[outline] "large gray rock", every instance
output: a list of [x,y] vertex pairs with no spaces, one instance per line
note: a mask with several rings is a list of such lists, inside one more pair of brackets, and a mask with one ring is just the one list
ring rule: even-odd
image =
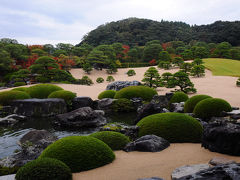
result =
[[106,98],[99,100],[98,103],[98,109],[103,110],[107,112],[111,112],[111,108],[110,108],[112,105],[115,100],[116,102],[116,99]]
[[178,168],[173,171],[171,176],[172,178],[172,180],[177,180],[183,177],[193,174],[206,169],[210,168],[211,167],[207,164],[198,164],[196,165],[189,165],[183,166]]
[[68,113],[57,115],[56,118],[55,125],[72,128],[91,127],[97,127],[105,125],[107,121],[105,117],[103,116],[104,114],[104,112],[99,110],[93,110],[92,108],[88,107],[84,107],[75,110]]
[[139,138],[134,141],[129,143],[124,147],[124,151],[128,152],[133,151],[153,152],[158,152],[163,150],[169,146],[171,144],[168,141],[160,137],[153,135],[146,135]]
[[204,128],[202,140],[202,146],[210,150],[210,151],[222,153],[227,154],[240,156],[240,124],[237,124],[225,122],[217,122],[213,123],[209,123],[204,126]]
[[236,163],[235,161],[225,158],[221,157],[214,157],[216,158],[212,158],[209,162],[209,164],[214,166],[219,165],[229,164]]
[[93,101],[90,97],[82,96],[80,97],[75,97],[72,102],[72,106],[73,110],[84,107],[89,107],[93,108]]
[[142,84],[138,81],[115,81],[115,82],[108,84],[108,87],[107,85],[106,90],[114,90],[118,91],[122,89],[123,88],[130,86],[138,86]]
[[181,102],[179,103],[171,103],[169,108],[171,112],[175,112],[182,113],[184,112],[184,106],[185,102]]
[[0,118],[0,125],[13,125],[21,121],[23,121],[27,119],[26,116],[23,116],[15,114],[10,114],[12,115],[9,115],[3,118]]
[[20,151],[13,155],[5,158],[0,161],[0,166],[7,167],[12,167],[16,166],[20,167],[27,163],[28,162],[33,160],[37,158],[46,147],[57,140],[57,137],[45,130],[32,130],[23,136],[18,143],[21,148]]
[[0,176],[0,180],[15,180],[15,174],[10,174],[12,175]]
[[240,178],[240,164],[228,164],[226,165],[220,165],[197,172],[193,174],[176,179],[177,180],[239,180]]
[[54,116],[58,114],[66,113],[67,111],[66,104],[64,100],[62,99],[54,98],[51,98],[47,99],[32,99],[16,100],[11,103],[11,113],[17,114],[29,117],[43,117]]

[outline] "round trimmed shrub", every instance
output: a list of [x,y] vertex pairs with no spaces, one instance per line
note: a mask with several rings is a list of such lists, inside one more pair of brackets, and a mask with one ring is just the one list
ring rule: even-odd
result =
[[0,104],[3,105],[9,105],[11,101],[15,100],[24,99],[29,99],[31,98],[30,95],[25,92],[21,91],[11,90],[10,91],[6,91],[0,92]]
[[129,138],[125,135],[122,134],[118,132],[108,131],[103,131],[101,132],[97,132],[90,135],[90,136],[98,139],[102,141],[108,145],[112,150],[122,150],[126,145],[126,144],[130,142]]
[[123,98],[119,98],[121,99],[117,99],[115,102],[114,100],[110,108],[115,112],[130,112],[135,110],[134,106],[133,105],[132,101],[128,100],[130,99]]
[[38,159],[30,162],[26,164],[18,170],[15,179],[18,180],[72,180],[72,174],[70,169],[67,165],[60,161],[56,159],[48,158],[41,158],[43,159]]
[[132,76],[136,75],[136,73],[133,69],[129,69],[131,70],[128,70],[127,74],[128,76]]
[[76,93],[74,93],[70,91],[62,90],[58,90],[60,91],[55,91],[51,93],[48,97],[49,98],[59,98],[64,99],[67,104],[71,104],[72,100],[76,97]]
[[114,97],[116,93],[116,91],[114,90],[106,90],[102,92],[98,95],[98,99],[109,98],[114,98]]
[[196,117],[204,119],[210,119],[212,117],[219,117],[223,111],[228,112],[232,110],[231,105],[226,101],[222,99],[218,98],[208,98],[203,100],[198,103],[197,104],[194,109],[193,112],[194,113]]
[[105,80],[101,77],[98,77],[96,80],[97,83],[103,83],[104,81]]
[[49,157],[50,158],[54,158],[60,160],[70,167],[72,173],[77,172],[79,172],[96,168],[107,164],[112,162],[115,158],[115,156],[113,152],[110,147],[101,141],[95,138],[87,136],[69,136],[58,140],[52,144],[47,147],[42,153],[39,158]]
[[107,76],[106,82],[107,81],[108,82],[112,82],[116,80],[112,77],[114,76]]
[[27,92],[28,87],[20,87],[12,89],[12,91],[20,91]]
[[56,85],[50,84],[38,84],[33,86],[32,86],[27,89],[27,91],[32,98],[37,98],[41,99],[48,98],[48,97],[52,92],[56,91],[63,90],[62,88]]
[[149,135],[153,134],[163,138],[173,143],[187,142],[191,142],[195,143],[200,142],[203,130],[203,128],[201,124],[197,120],[192,117],[185,114],[179,113],[160,113],[158,114],[154,114],[146,117],[141,120],[137,123],[137,126],[139,126],[139,136]]
[[177,103],[184,102],[188,100],[188,95],[183,92],[175,92],[170,100],[170,103]]
[[27,84],[24,82],[15,82],[14,85],[14,87],[23,86]]
[[210,98],[211,98],[211,96],[205,95],[196,95],[194,96],[193,96],[186,101],[184,105],[184,112],[187,113],[192,113],[197,103],[205,99]]
[[141,98],[146,101],[150,101],[153,97],[153,96],[157,94],[157,91],[154,89],[149,87],[143,86],[130,86],[126,87],[116,92],[116,93],[114,97],[116,99],[124,98],[129,99],[142,97]]

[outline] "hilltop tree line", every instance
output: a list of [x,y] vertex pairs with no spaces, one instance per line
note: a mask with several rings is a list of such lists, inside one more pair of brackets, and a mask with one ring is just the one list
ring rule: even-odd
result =
[[229,22],[227,21],[217,21],[211,24],[196,26],[198,25],[191,26],[183,22],[176,22],[162,21],[160,22],[147,19],[129,18],[126,19],[101,25],[94,30],[85,35],[81,43],[79,43],[79,46],[84,43],[89,44],[93,46],[97,46],[101,44],[110,44],[118,42],[131,46],[141,46],[145,45],[149,41],[154,40],[158,40],[162,43],[173,41],[182,41],[186,43],[189,43],[193,41],[201,41],[209,43],[218,43],[226,41],[227,42],[234,46],[240,46],[240,21]]

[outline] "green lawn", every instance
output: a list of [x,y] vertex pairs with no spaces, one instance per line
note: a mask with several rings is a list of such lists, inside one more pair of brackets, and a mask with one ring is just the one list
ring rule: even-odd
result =
[[236,60],[227,59],[215,58],[206,58],[208,59],[203,59],[204,63],[204,65],[207,69],[211,70],[213,75],[218,76],[231,76],[240,77],[240,61]]

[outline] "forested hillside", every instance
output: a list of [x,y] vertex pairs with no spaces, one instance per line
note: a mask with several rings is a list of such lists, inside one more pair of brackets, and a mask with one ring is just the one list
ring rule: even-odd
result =
[[136,45],[141,46],[147,42],[153,40],[160,40],[161,43],[172,41],[184,41],[186,44],[194,40],[207,42],[218,43],[226,41],[235,46],[240,45],[240,21],[231,22],[225,21],[217,21],[213,24],[197,26],[198,25],[191,26],[183,22],[176,22],[162,21],[160,22],[147,19],[130,18],[122,20],[105,24],[100,26],[86,35],[85,36],[80,44],[85,43],[95,46],[102,44],[110,44],[118,42],[132,46]]

